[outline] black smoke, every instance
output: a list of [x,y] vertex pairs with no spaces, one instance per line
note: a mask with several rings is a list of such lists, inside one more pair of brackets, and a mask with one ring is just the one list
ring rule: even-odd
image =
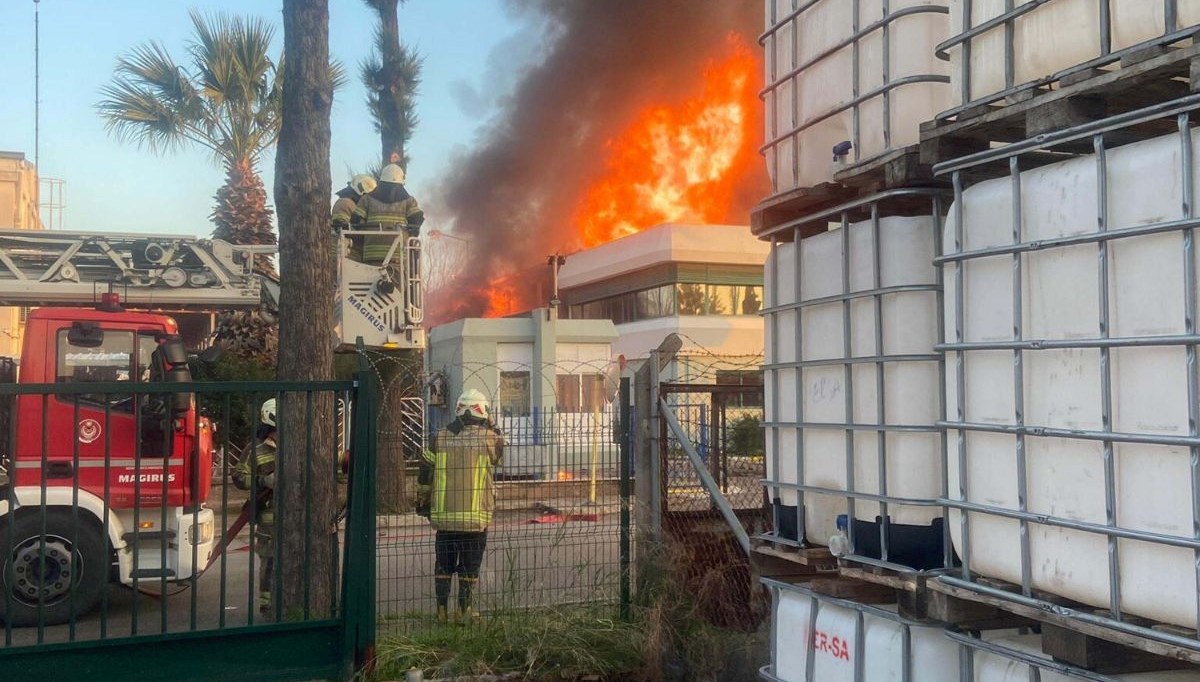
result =
[[[450,284],[431,294],[428,308],[433,324],[484,313],[486,284],[491,280],[544,263],[548,253],[572,250],[576,229],[569,221],[579,199],[603,169],[605,141],[628,125],[648,103],[670,103],[693,93],[705,61],[726,55],[729,33],[739,33],[754,50],[763,25],[763,2],[753,0],[511,0],[511,9],[542,30],[541,41],[545,46],[500,105],[500,114],[481,140],[451,164],[452,172],[442,180],[438,202],[445,213],[438,222],[453,225],[456,234],[471,241],[468,261]],[[746,223],[753,197],[745,196],[746,205],[731,219]],[[530,290],[529,306],[538,304]]]

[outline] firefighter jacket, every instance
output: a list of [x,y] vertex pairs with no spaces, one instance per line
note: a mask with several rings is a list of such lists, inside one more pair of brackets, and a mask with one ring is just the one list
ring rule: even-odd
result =
[[275,479],[277,445],[273,437],[268,437],[257,444],[252,456],[244,452],[231,477],[235,486],[243,490],[249,490],[256,498],[254,502],[255,522],[260,525],[274,525],[273,498]]
[[[378,227],[386,231],[403,231],[410,228],[417,228],[422,224],[424,216],[415,198],[408,194],[403,185],[381,182],[376,189],[360,198],[354,211],[354,222],[368,229]],[[364,240],[362,263],[382,264],[393,242],[393,236],[383,236],[377,237],[367,236]]]
[[345,229],[351,224],[354,212],[357,206],[355,199],[349,196],[340,196],[334,204],[332,209],[331,220],[333,227],[337,230]]
[[495,504],[495,485],[493,479],[493,469],[500,463],[505,442],[498,431],[485,424],[464,424],[458,420],[436,433],[431,450],[424,452],[425,461],[418,483],[418,506],[420,511],[428,516],[434,529],[440,531],[479,532],[486,530],[490,524]]

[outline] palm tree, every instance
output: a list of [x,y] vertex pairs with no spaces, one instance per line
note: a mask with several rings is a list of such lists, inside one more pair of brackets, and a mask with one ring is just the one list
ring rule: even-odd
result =
[[[215,223],[214,237],[241,244],[277,244],[272,225],[272,213],[257,165],[264,151],[273,146],[279,134],[282,84],[279,60],[269,54],[275,30],[260,18],[219,15],[205,16],[194,10],[189,13],[196,36],[188,48],[189,66],[179,66],[162,44],[152,40],[119,57],[113,82],[101,90],[103,98],[97,106],[108,131],[120,140],[134,142],[156,153],[166,153],[190,143],[208,149],[226,170],[226,183],[215,193],[216,204],[210,218]],[[268,257],[259,257],[255,267],[261,274],[274,275],[274,266]]]
[[422,60],[413,49],[401,44],[399,35],[398,6],[403,0],[363,0],[367,5],[376,11],[380,21],[375,38],[376,45],[371,55],[360,65],[360,74],[368,93],[367,102],[381,138],[381,164],[396,163],[407,169],[409,158],[405,148],[418,122],[415,112],[415,99],[420,81]]

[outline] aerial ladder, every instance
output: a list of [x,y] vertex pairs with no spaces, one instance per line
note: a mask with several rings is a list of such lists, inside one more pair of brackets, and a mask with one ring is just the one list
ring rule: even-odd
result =
[[[99,300],[100,294],[111,289],[119,293],[124,304],[130,308],[167,311],[224,311],[259,307],[278,308],[279,282],[253,272],[254,256],[274,254],[276,247],[237,245],[218,239],[202,239],[175,235],[130,233],[120,234],[53,231],[0,230],[0,306],[87,306]],[[359,337],[368,348],[423,349],[425,345],[420,239],[401,232],[358,228],[342,232],[337,242],[334,345],[351,350]],[[393,238],[387,257],[377,265],[351,259],[350,238],[383,234]]]

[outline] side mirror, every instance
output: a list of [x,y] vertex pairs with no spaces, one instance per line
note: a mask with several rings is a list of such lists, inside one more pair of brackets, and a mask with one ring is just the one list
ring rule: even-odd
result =
[[95,323],[83,322],[75,321],[68,332],[68,342],[72,345],[78,347],[91,348],[95,348],[103,345],[104,339],[104,331]]

